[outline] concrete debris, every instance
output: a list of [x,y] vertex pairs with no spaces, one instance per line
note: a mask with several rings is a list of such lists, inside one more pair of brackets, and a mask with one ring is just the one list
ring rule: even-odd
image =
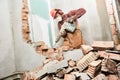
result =
[[[80,50],[75,50],[63,52],[63,49],[61,48],[55,48],[41,47],[46,45],[42,42],[38,42],[35,48],[38,50],[41,50],[42,53],[39,54],[43,54],[47,56],[43,63],[40,67],[33,71],[30,71],[24,74],[24,76],[23,80],[45,80],[43,79],[50,80],[120,80],[120,55],[118,49],[116,52],[116,47],[115,49],[112,41],[104,42],[105,41],[99,43],[98,42],[94,42],[94,47],[91,47],[86,45],[82,45],[82,49],[81,51],[85,54],[81,56],[83,57],[75,58],[79,56],[75,54],[76,53],[80,54]],[[94,49],[98,48],[97,49],[97,50]],[[75,55],[70,55],[73,54]],[[57,56],[58,58],[55,57]],[[97,43],[97,45],[95,44]],[[113,50],[110,50],[111,49]]]

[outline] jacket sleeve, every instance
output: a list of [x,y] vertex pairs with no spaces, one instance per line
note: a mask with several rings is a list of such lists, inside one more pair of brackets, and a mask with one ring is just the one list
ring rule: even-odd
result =
[[68,14],[69,17],[74,16],[76,16],[76,19],[79,18],[86,13],[86,10],[82,8],[78,8],[80,9],[70,11]]

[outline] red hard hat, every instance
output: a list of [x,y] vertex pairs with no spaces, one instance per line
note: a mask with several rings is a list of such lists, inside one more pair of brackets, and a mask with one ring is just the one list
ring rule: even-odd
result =
[[57,11],[54,9],[53,8],[50,12],[51,15],[54,19]]

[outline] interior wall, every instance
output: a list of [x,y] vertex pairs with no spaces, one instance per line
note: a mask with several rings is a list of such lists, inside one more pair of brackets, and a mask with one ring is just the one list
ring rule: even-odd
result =
[[33,47],[29,44],[27,44],[24,40],[23,42],[22,33],[22,29],[21,14],[22,4],[22,0],[0,0],[0,26],[1,24],[0,29],[1,27],[0,32],[0,79],[4,77],[8,76],[14,73],[15,72],[21,71],[20,72],[27,70],[32,70],[37,67],[41,64],[44,58],[44,57],[36,53]]
[[13,0],[11,4],[12,9],[11,10],[12,14],[11,18],[12,18],[13,29],[14,35],[15,51],[16,65],[17,72],[18,71],[33,70],[35,68],[39,66],[42,62],[44,58],[44,57],[36,53],[36,52],[33,47],[33,46],[30,45],[23,41],[22,34],[22,25],[21,21],[22,21],[21,17],[22,1],[23,0]]
[[5,76],[8,75],[12,74],[16,69],[15,64],[14,48],[14,42],[13,38],[12,29],[10,22],[10,14],[9,5],[8,1],[10,0],[0,0],[0,78]]
[[101,35],[101,40],[110,40],[110,37],[112,37],[111,29],[110,26],[109,19],[106,6],[105,0],[96,0],[96,5],[98,13],[98,15],[100,22],[101,31],[102,37]]
[[[95,0],[75,0],[77,1],[69,0],[51,0],[50,5],[51,3],[51,9],[56,8],[58,8],[63,10],[63,12],[67,13],[69,11],[74,9],[83,8],[87,10],[85,11],[87,11],[85,15],[84,15],[80,18],[78,19],[79,21],[80,28],[83,34],[83,36],[85,39],[87,44],[93,44],[91,43],[95,40],[109,40],[113,39],[111,37],[111,33],[109,28],[109,24],[107,14],[106,14],[107,12],[105,8],[105,4],[102,4],[105,2],[103,2],[104,0],[99,1]],[[55,37],[57,33],[57,28],[55,28]],[[98,3],[99,2],[101,3]],[[101,5],[103,6],[100,6]]]

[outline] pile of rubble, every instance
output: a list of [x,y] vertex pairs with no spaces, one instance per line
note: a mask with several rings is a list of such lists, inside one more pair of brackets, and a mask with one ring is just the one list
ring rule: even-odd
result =
[[[120,80],[120,45],[116,46],[115,46],[113,41],[94,41],[92,45],[91,46],[87,45],[83,45],[82,44],[81,49],[84,54],[80,59],[76,61],[71,59],[67,60],[63,58],[60,60],[55,59],[51,58],[47,58],[40,67],[33,71],[28,72],[24,74],[24,80],[30,80],[28,79],[35,80]],[[63,56],[64,58],[64,53]]]

